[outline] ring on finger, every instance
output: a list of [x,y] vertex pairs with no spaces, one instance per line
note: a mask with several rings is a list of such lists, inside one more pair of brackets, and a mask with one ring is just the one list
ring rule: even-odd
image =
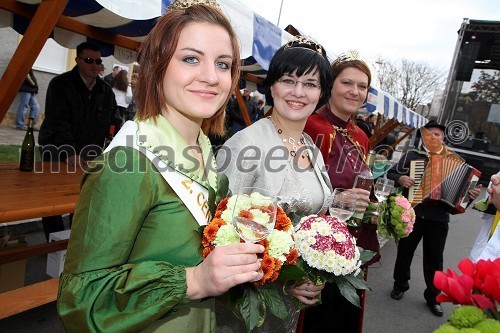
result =
[[305,289],[307,292],[311,292],[310,291],[307,286]]

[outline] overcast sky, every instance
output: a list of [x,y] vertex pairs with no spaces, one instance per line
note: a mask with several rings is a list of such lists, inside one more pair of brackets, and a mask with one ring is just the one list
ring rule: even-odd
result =
[[[463,18],[500,21],[500,0],[345,0],[284,0],[279,25],[282,29],[291,24],[304,33],[311,36],[326,47],[327,51],[336,55],[351,49],[357,49],[366,60],[373,66],[374,59],[378,56],[395,60],[406,59],[425,63],[433,67],[448,71],[450,67],[458,36],[457,32],[463,22]],[[274,24],[278,23],[281,0],[238,0]]]

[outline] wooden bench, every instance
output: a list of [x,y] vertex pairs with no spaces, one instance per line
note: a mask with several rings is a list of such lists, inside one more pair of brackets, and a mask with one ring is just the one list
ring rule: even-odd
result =
[[[79,168],[71,169],[64,163],[42,162],[44,163],[36,163],[34,172],[19,172],[17,163],[0,163],[0,225],[13,221],[26,220],[54,215],[59,215],[73,212],[80,190],[80,182],[84,172]],[[52,279],[6,292],[0,294],[0,320],[55,301],[57,297],[59,278]],[[0,265],[17,261],[66,249],[69,240],[63,240],[54,242],[15,248],[0,251]]]
[[59,278],[54,278],[52,279],[37,283],[0,294],[0,320],[16,314],[56,301],[57,297]]

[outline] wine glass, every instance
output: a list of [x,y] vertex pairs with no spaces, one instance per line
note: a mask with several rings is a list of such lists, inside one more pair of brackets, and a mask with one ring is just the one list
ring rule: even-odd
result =
[[236,195],[236,199],[233,212],[233,222],[235,230],[242,239],[246,242],[255,243],[265,238],[271,233],[274,228],[276,219],[277,205],[277,197],[269,194],[268,190],[257,188],[246,188]]
[[374,188],[374,193],[379,203],[384,202],[382,201],[388,200],[387,199],[394,187],[394,181],[386,178],[380,177],[379,177],[376,182]]
[[333,193],[333,199],[331,204],[329,208],[329,212],[331,216],[335,217],[341,222],[345,222],[354,214],[356,207],[357,194],[352,189],[336,188]]

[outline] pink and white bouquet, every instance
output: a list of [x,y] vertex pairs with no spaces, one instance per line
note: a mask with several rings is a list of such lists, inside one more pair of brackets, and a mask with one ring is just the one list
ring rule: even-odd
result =
[[354,305],[360,306],[359,299],[355,289],[370,289],[364,278],[363,272],[361,268],[362,264],[366,262],[375,254],[370,251],[366,251],[356,246],[356,240],[350,233],[345,223],[341,222],[336,217],[312,215],[302,218],[295,228],[295,245],[300,257],[296,264],[283,267],[279,279],[285,281],[300,281],[309,280],[317,284],[328,282],[337,284],[342,295]]
[[381,212],[380,217],[377,222],[377,232],[383,237],[389,239],[393,238],[397,240],[408,236],[413,230],[413,226],[415,222],[415,213],[409,201],[401,194],[393,194],[388,197],[386,202],[381,205]]

